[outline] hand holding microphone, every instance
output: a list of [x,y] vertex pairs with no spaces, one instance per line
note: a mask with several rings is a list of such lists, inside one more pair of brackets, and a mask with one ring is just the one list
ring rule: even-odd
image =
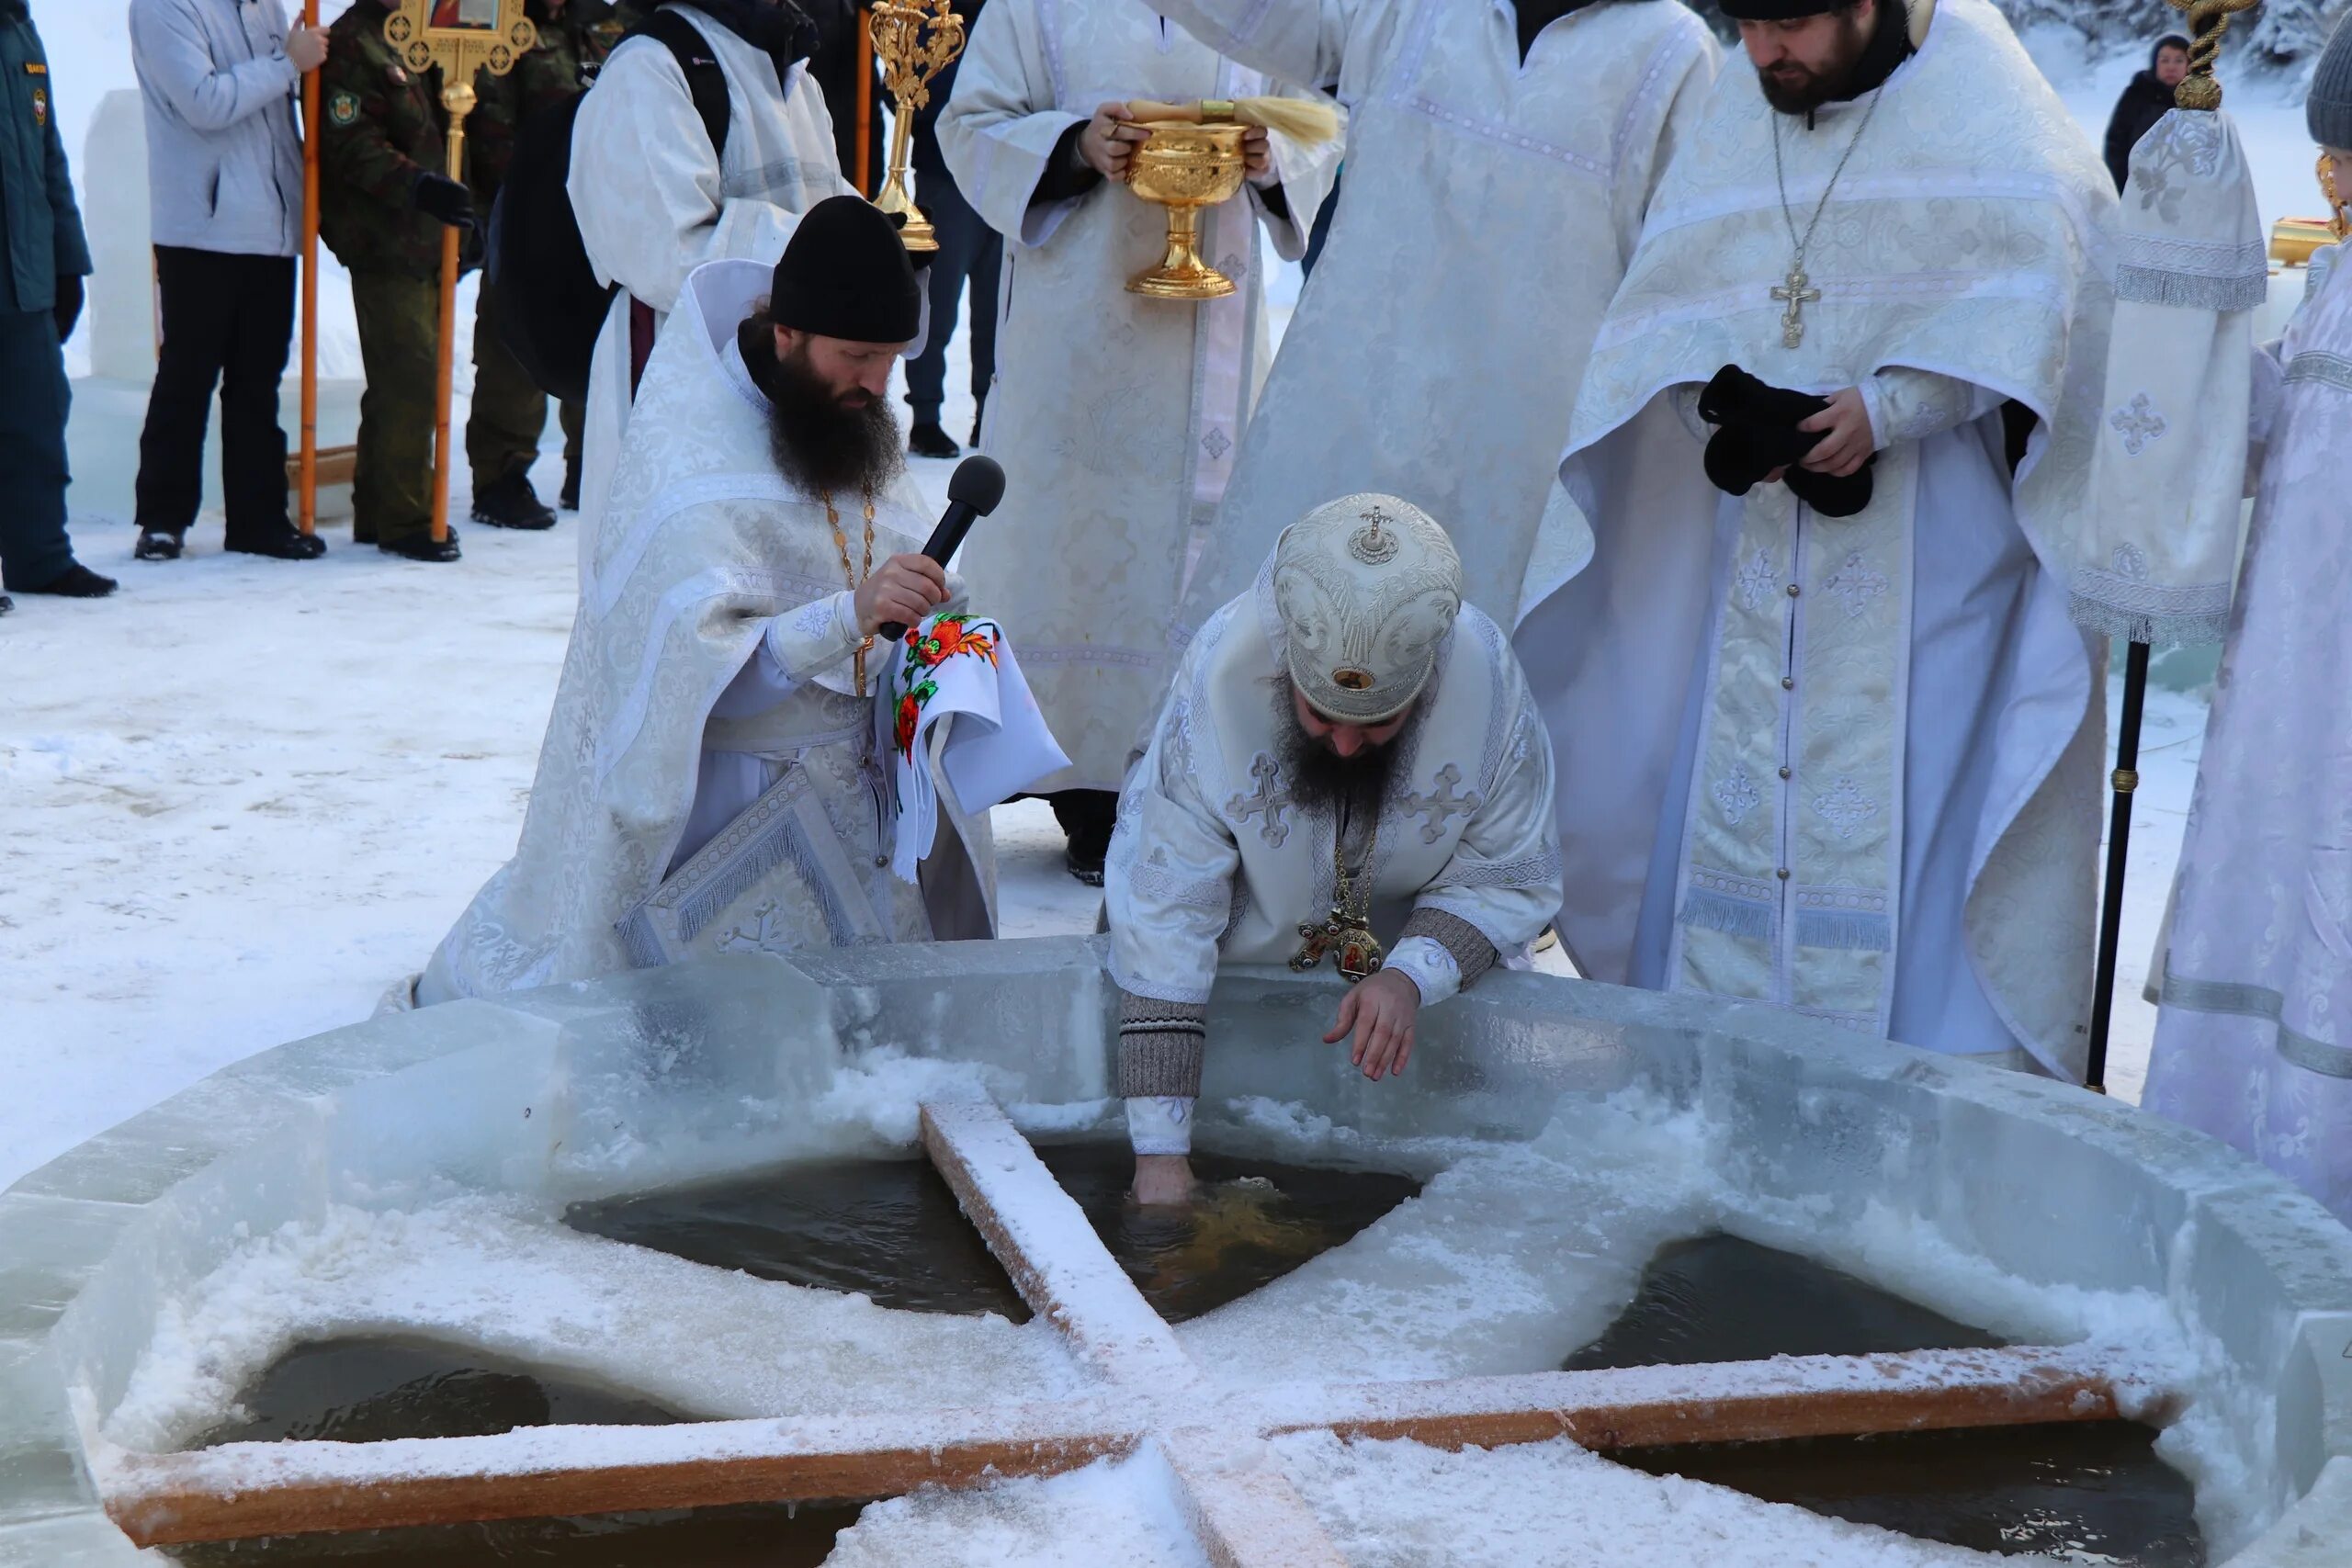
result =
[[[948,486],[949,503],[920,556],[897,556],[885,562],[858,592],[856,601],[861,627],[878,631],[879,636],[895,641],[946,598],[945,566],[976,520],[991,513],[1001,500],[1006,481],[1001,466],[986,456],[967,457],[957,468]],[[876,625],[868,614],[897,616]],[[888,585],[874,589],[888,577]]]

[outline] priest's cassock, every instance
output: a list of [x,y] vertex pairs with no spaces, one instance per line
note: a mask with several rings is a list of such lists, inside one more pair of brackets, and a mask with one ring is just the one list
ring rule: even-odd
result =
[[1272,175],[1201,213],[1201,254],[1239,285],[1228,298],[1198,301],[1144,298],[1125,287],[1165,255],[1168,212],[1076,161],[1075,141],[1102,103],[1246,98],[1274,91],[1256,72],[1236,66],[1142,5],[1066,5],[1046,0],[992,0],[978,20],[937,134],[965,197],[1006,239],[996,389],[989,401],[983,447],[1003,463],[1009,480],[1003,516],[960,562],[978,597],[1023,629],[1023,654],[1041,702],[1073,765],[1046,790],[1097,792],[1099,800],[1068,803],[1074,871],[1099,869],[1114,797],[1141,730],[1170,676],[1170,626],[1190,566],[1215,513],[1272,355],[1266,314],[1267,249],[1296,260],[1329,185],[1337,144],[1314,149],[1275,134]]
[[[1566,897],[1558,930],[1586,974],[1608,981],[1770,1004],[1925,1047],[2079,1077],[2084,1060],[2099,828],[2103,649],[2072,618],[2068,590],[2108,357],[2114,195],[2095,152],[1987,0],[1878,0],[1876,21],[1842,96],[1781,113],[1746,60],[1727,64],[1700,124],[1683,138],[1595,347],[1560,475],[1563,502],[1591,522],[1591,564],[1521,624],[1517,639],[1557,748]],[[1841,477],[1792,467],[1818,437],[1794,432],[1795,414],[1833,400],[1866,412],[1870,467]],[[1827,11],[1823,0],[1736,0],[1735,17],[1783,18]]]
[[1677,0],[1157,0],[1158,9],[1233,59],[1284,79],[1333,89],[1351,112],[1342,194],[1323,254],[1289,328],[1180,616],[1183,636],[1250,585],[1281,529],[1333,496],[1363,491],[1390,493],[1420,505],[1450,531],[1461,554],[1467,600],[1508,630],[1523,606],[1573,570],[1577,527],[1544,531],[1547,496],[1589,345],[1637,239],[1657,180],[1703,101],[1720,51],[1702,22]]

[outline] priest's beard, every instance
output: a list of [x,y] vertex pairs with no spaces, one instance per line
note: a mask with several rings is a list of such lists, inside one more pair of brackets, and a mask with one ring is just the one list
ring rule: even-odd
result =
[[1329,813],[1340,819],[1361,824],[1374,817],[1387,800],[1396,781],[1401,742],[1410,731],[1410,724],[1386,743],[1366,744],[1351,757],[1341,758],[1327,742],[1306,733],[1294,711],[1290,685],[1277,682],[1275,700],[1277,758],[1295,805],[1309,812]]
[[[1758,71],[1759,85],[1770,107],[1785,115],[1806,115],[1826,104],[1854,96],[1849,87],[1871,39],[1855,6],[1831,14],[1838,28],[1838,46],[1833,59],[1815,71],[1794,62],[1784,62]],[[1882,11],[1893,0],[1880,0]],[[1872,27],[1876,26],[1878,13],[1874,13]]]
[[888,402],[859,389],[856,402],[845,402],[808,363],[805,346],[770,362],[762,384],[772,403],[770,428],[772,457],[784,476],[815,495],[875,495],[899,476],[903,467],[904,438]]

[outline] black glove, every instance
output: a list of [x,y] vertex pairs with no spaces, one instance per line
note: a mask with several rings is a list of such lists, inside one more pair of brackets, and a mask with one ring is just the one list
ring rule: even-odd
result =
[[55,279],[53,312],[60,342],[63,343],[72,333],[84,308],[85,297],[85,283],[80,276],[61,276]]
[[420,171],[412,187],[412,203],[413,207],[450,227],[469,231],[476,227],[476,216],[470,193],[461,183],[428,171]]
[[1870,471],[1875,454],[1855,474],[1841,478],[1804,469],[1799,465],[1823,437],[1796,426],[1830,406],[1825,398],[1768,385],[1738,367],[1726,364],[1700,393],[1700,416],[1718,427],[1705,448],[1704,467],[1711,481],[1729,495],[1744,495],[1774,469],[1784,469],[1783,478],[1793,494],[1825,516],[1852,516],[1868,505],[1873,489]]

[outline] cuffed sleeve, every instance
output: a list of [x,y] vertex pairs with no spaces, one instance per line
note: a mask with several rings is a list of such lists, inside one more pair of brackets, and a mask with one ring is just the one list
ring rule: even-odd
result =
[[[1455,989],[1465,988],[1474,984],[1498,961],[1499,954],[1494,943],[1477,928],[1455,915],[1435,908],[1417,907],[1405,924],[1399,944],[1419,940],[1443,950],[1453,966]],[[1425,991],[1424,1003],[1431,999]]]
[[1407,930],[1443,941],[1453,929],[1433,923],[1431,917],[1443,914],[1479,935],[1495,953],[1519,952],[1558,915],[1562,896],[1562,867],[1555,810],[1552,745],[1522,680],[1512,668],[1514,717],[1510,739],[1482,790],[1483,801],[1466,826],[1452,861],[1417,898],[1413,919],[1423,923]]
[[1905,367],[1891,367],[1866,377],[1858,388],[1871,423],[1874,450],[1883,450],[1895,443],[1917,441],[1971,422],[1998,409],[2003,400],[1997,392],[1957,378]]
[[1196,1097],[1200,1088],[1204,1053],[1206,1004],[1171,1002],[1122,991],[1119,1032],[1119,1092],[1127,1099],[1156,1096]]
[[1125,1102],[1125,1113],[1132,1151],[1137,1156],[1189,1155],[1195,1099],[1187,1096],[1163,1095],[1129,1098]]
[[845,589],[772,618],[762,637],[757,657],[769,660],[778,674],[796,685],[848,658],[865,639],[857,627],[854,593]]
[[1036,6],[997,6],[981,12],[957,71],[955,91],[935,124],[941,154],[959,189],[986,223],[1014,243],[1035,247],[1046,243],[1078,203],[1104,183],[1102,175],[1074,157],[1077,139],[1091,117],[1059,104],[1046,62],[1047,49]]

